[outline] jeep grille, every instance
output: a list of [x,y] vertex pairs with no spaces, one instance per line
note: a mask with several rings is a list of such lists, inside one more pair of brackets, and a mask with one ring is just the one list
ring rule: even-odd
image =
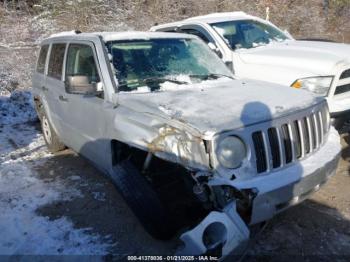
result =
[[327,122],[329,112],[326,105],[317,111],[311,114],[290,122],[283,123],[280,125],[271,127],[266,130],[260,130],[252,133],[252,139],[255,153],[257,173],[261,173],[278,168],[285,165],[306,157],[310,155],[321,147],[329,130],[328,121]]

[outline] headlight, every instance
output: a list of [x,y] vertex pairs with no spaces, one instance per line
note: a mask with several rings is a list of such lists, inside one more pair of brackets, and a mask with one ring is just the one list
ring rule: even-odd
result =
[[314,77],[299,79],[295,81],[292,85],[292,87],[297,88],[305,89],[310,91],[320,96],[326,96],[331,85],[333,80],[333,76],[328,76],[324,77]]
[[242,141],[242,140],[237,137],[233,136],[229,136],[220,141],[218,145],[217,150],[217,157],[221,165],[227,168],[231,168],[231,169],[239,167],[246,156],[246,149],[245,145]]

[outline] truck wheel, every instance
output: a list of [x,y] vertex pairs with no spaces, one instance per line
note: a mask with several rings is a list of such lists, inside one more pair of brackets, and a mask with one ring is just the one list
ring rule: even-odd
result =
[[164,240],[169,239],[174,235],[176,231],[174,223],[171,223],[171,219],[156,193],[147,180],[129,160],[125,160],[115,166],[112,178],[115,185],[131,209],[148,233],[155,238]]
[[45,113],[43,113],[41,119],[41,125],[44,138],[45,141],[48,148],[50,152],[54,153],[62,150],[65,149],[65,145],[61,142],[58,136],[52,127]]
[[44,113],[44,111],[42,103],[41,103],[39,98],[35,97],[34,100],[35,109],[37,113],[37,115],[40,121],[42,120],[42,117]]

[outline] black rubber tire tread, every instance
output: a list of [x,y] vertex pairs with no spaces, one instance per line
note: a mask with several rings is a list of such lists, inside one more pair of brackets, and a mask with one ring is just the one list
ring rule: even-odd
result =
[[149,234],[155,238],[165,240],[169,239],[176,233],[176,229],[161,201],[149,182],[146,179],[129,160],[124,160],[115,166],[112,179],[119,192],[121,193],[126,202]]
[[35,108],[36,111],[39,119],[41,121],[44,114],[44,111],[42,103],[41,104],[40,100],[34,100]]
[[52,127],[52,126],[48,118],[47,117],[46,113],[42,110],[41,126],[43,133],[43,119],[44,117],[48,120],[49,126],[51,133],[51,143],[50,143],[46,140],[45,135],[43,135],[44,137],[45,142],[50,152],[55,153],[64,150],[66,147],[60,140],[58,136]]

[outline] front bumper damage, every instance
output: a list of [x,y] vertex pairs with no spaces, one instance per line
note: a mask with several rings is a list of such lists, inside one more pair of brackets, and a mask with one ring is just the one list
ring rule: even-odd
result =
[[251,214],[250,221],[245,223],[238,213],[236,207],[236,202],[234,201],[229,204],[221,211],[213,211],[193,229],[182,234],[180,238],[184,243],[184,248],[177,253],[185,256],[189,254],[193,255],[210,254],[212,250],[220,246],[219,257],[222,258],[230,254],[239,255],[247,244],[249,237],[249,230],[248,226],[265,221],[271,218],[276,214],[295,204],[299,203],[308,197],[312,193],[318,190],[335,172],[340,156],[340,149],[339,136],[333,128],[327,143],[311,156],[301,161],[277,171],[262,176],[258,176],[252,179],[240,181],[234,181],[222,178],[213,179],[211,185],[220,185],[231,186],[238,190],[250,190],[255,193],[251,206]]
[[313,193],[319,190],[321,186],[325,184],[330,177],[335,174],[340,155],[338,155],[330,161],[324,164],[324,166],[320,168],[299,180],[298,182],[289,184],[273,190],[259,194],[253,201],[252,216],[250,223],[255,224],[270,219],[276,214],[288,208],[301,202],[309,197]]
[[223,212],[212,211],[202,222],[193,229],[182,234],[180,238],[185,245],[184,248],[178,251],[176,255],[191,255],[214,254],[220,257],[226,256],[232,252],[238,254],[243,251],[248,242],[249,236],[249,229],[236,211],[235,201],[226,206]]

